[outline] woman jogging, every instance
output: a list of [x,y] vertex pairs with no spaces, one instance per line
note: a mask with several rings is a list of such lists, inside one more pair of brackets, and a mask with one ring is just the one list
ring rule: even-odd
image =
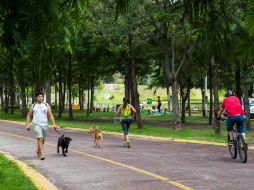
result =
[[130,142],[128,136],[128,131],[135,115],[136,111],[134,107],[130,104],[128,104],[128,102],[126,98],[123,98],[123,105],[122,105],[118,108],[117,115],[118,116],[120,116],[121,123],[123,132],[124,133],[123,140],[124,140],[123,145],[124,146],[128,148],[130,148],[131,147]]

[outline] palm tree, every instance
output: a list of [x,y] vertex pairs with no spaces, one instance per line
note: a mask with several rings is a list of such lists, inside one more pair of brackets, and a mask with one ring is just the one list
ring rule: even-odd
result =
[[246,28],[248,32],[252,35],[254,35],[254,1],[250,0],[248,0],[247,9],[246,25]]
[[226,35],[228,30],[228,25],[229,25],[227,16],[226,11],[226,7],[228,6],[227,1],[215,0],[205,0],[201,1],[195,0],[191,0],[189,1],[185,0],[185,13],[189,18],[195,29],[196,33],[203,45],[204,49],[206,49],[207,54],[210,58],[210,64],[212,76],[213,85],[214,101],[214,126],[216,134],[220,134],[220,123],[216,120],[219,107],[218,82],[218,76],[217,69],[218,65],[217,60],[223,52],[226,39]]

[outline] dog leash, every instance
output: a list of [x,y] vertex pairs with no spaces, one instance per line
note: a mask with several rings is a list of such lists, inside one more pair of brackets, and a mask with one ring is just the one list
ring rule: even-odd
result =
[[62,135],[62,133],[60,133],[55,127],[54,130],[57,134]]

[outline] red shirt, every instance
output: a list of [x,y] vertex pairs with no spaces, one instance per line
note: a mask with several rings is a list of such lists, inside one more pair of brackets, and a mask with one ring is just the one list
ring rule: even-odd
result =
[[234,96],[228,96],[230,97],[226,97],[223,101],[222,106],[224,108],[226,108],[227,114],[228,117],[240,114],[245,114],[240,101],[238,97]]

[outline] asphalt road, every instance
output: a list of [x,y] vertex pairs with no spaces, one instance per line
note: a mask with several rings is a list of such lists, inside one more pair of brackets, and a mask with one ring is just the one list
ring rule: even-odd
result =
[[227,147],[189,143],[185,143],[153,140],[138,138],[132,138],[132,148],[129,149],[121,147],[122,143],[121,137],[116,135],[104,135],[104,140],[101,149],[94,148],[93,140],[91,134],[84,132],[68,130],[60,130],[67,136],[71,137],[73,140],[70,145],[70,150],[66,158],[56,152],[56,146],[59,135],[51,130],[46,141],[46,160],[42,161],[37,158],[35,153],[36,147],[36,142],[32,131],[26,131],[23,125],[0,122],[0,150],[8,153],[12,155],[16,158],[24,161],[34,166],[45,176],[60,189],[87,190],[118,190],[122,189],[129,190],[165,190],[186,189],[209,190],[249,190],[254,189],[254,151],[248,151],[248,162],[245,164],[240,163],[239,159],[233,160],[230,158]]

